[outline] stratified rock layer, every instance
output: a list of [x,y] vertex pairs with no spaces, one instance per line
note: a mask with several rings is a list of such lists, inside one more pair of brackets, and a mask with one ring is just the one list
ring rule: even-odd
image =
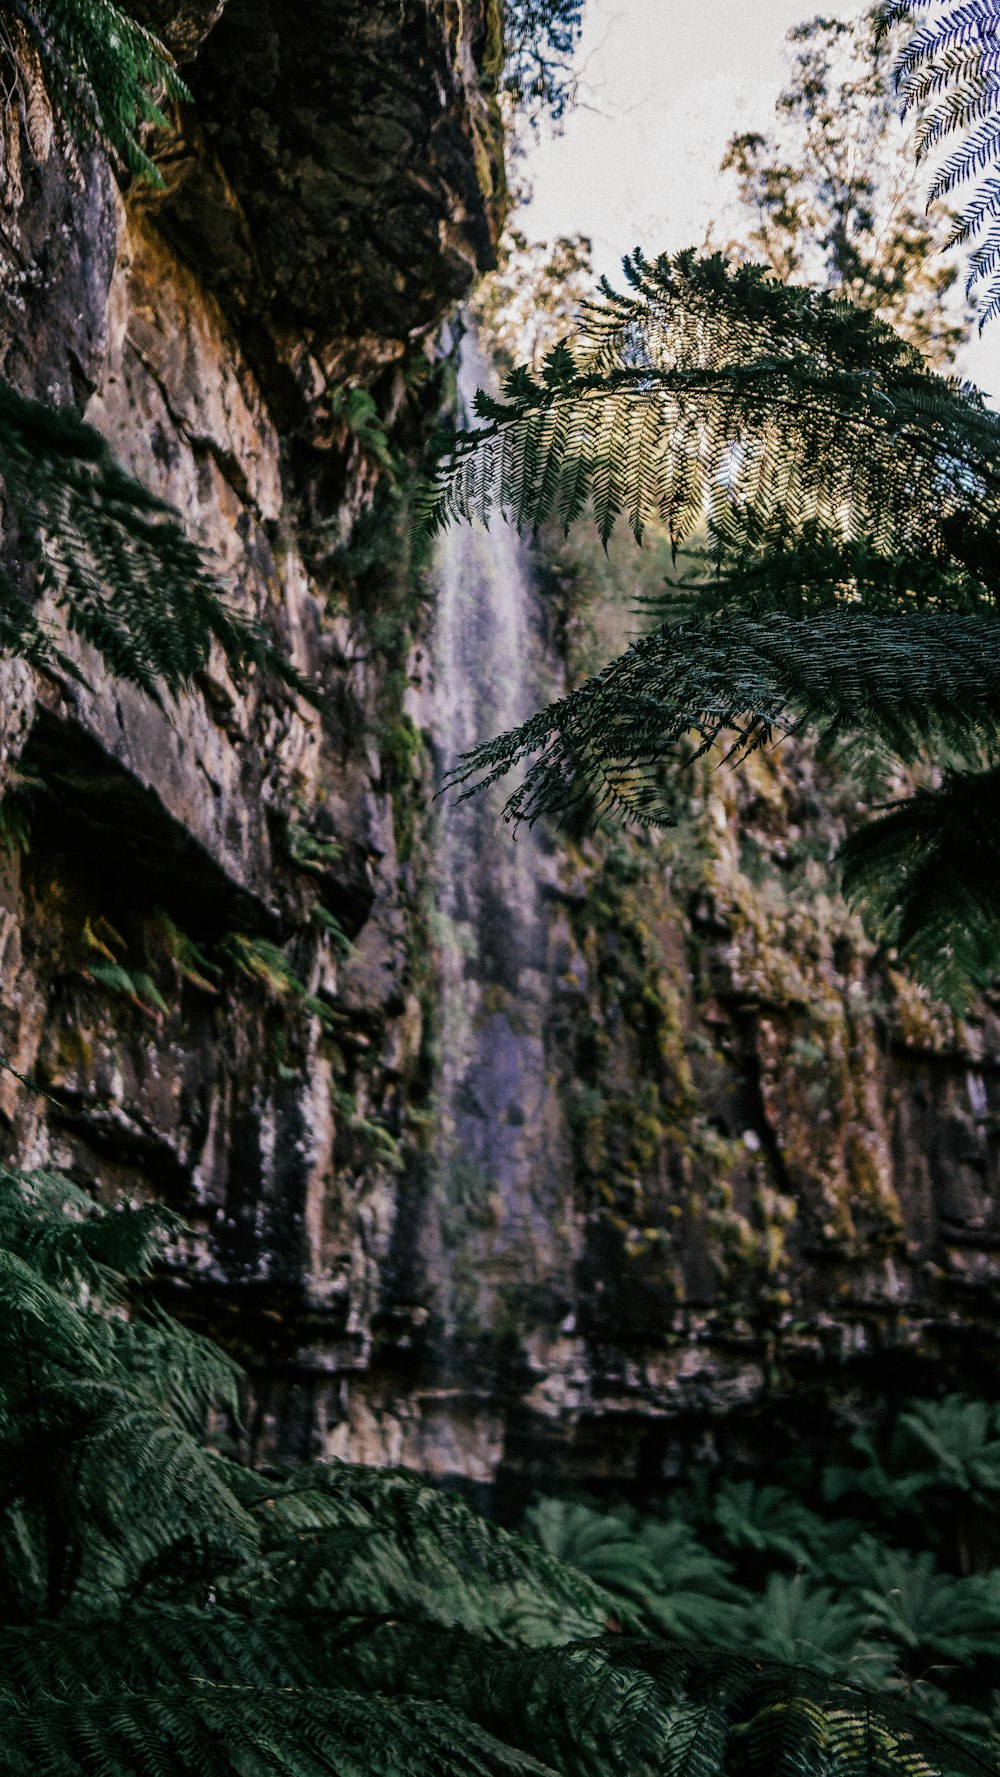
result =
[[[404,1463],[517,1496],[567,1479],[651,1491],[689,1443],[706,1436],[749,1461],[824,1414],[863,1415],[886,1392],[993,1378],[1000,1236],[996,1170],[1000,1027],[992,1005],[961,1026],[876,962],[832,886],[829,858],[850,811],[846,790],[804,750],[696,782],[678,839],[536,844],[537,885],[501,906],[494,889],[519,871],[481,866],[477,950],[447,957],[441,844],[432,796],[444,746],[432,655],[434,583],[413,560],[402,484],[445,396],[439,325],[491,259],[502,203],[492,0],[147,0],[142,13],[182,57],[197,103],[161,148],[166,190],[121,192],[97,153],[5,156],[0,253],[0,371],[32,395],[83,408],[139,478],[176,505],[235,589],[326,694],[321,715],[269,684],[236,687],[218,661],[177,704],[163,711],[80,655],[89,686],[0,667],[5,850],[0,855],[0,1054],[0,1114],[11,1159],[62,1165],[96,1188],[158,1193],[181,1210],[192,1229],[165,1288],[251,1365],[256,1447]],[[466,998],[473,1068],[453,1121],[477,1133],[480,1173],[439,1167],[441,977]],[[532,673],[559,679],[558,597],[537,609]],[[508,929],[527,902],[544,910],[526,947]],[[482,1141],[485,1105],[509,1133]],[[523,1057],[536,1057],[539,1077],[522,1090]]]

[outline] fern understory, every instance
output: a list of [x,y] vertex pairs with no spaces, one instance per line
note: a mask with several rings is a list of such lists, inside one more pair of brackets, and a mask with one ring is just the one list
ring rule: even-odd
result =
[[0,1767],[20,1777],[106,1777],[344,1773],[667,1772],[703,1777],[721,1773],[908,1773],[993,1771],[989,1754],[853,1684],[809,1668],[643,1634],[646,1600],[623,1600],[538,1546],[481,1520],[456,1500],[409,1477],[338,1465],[254,1472],[235,1457],[239,1374],[221,1352],[144,1300],[140,1279],[180,1228],[163,1209],[140,1203],[104,1209],[62,1177],[39,1172],[0,1175],[0,1471]]
[[1000,1410],[991,1402],[954,1397],[908,1403],[879,1434],[857,1431],[837,1449],[804,1443],[763,1484],[694,1465],[671,1489],[660,1513],[641,1515],[627,1506],[609,1511],[582,1500],[544,1499],[529,1510],[524,1527],[548,1553],[575,1566],[662,1632],[791,1662],[799,1661],[877,1687],[985,1749],[1000,1746]]

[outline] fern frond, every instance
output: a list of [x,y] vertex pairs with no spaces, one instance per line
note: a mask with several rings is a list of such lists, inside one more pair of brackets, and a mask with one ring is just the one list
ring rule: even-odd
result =
[[[993,0],[889,0],[882,10],[882,31],[899,22],[916,22],[896,64],[896,81],[905,109],[921,110],[914,142],[919,159],[925,159],[954,137],[959,144],[939,162],[929,188],[929,202],[946,197],[1000,164],[1000,9]],[[980,331],[1000,308],[1000,272],[994,252],[981,249],[969,259],[968,291],[985,284],[979,321]],[[965,241],[978,235],[986,218],[995,213],[997,178],[988,175],[959,215],[953,239]],[[922,20],[921,16],[933,7],[936,15]]]
[[[0,477],[8,538],[33,571],[38,588],[64,610],[69,627],[95,648],[112,672],[135,683],[156,700],[162,687],[176,694],[205,666],[216,641],[237,673],[259,664],[314,701],[315,694],[268,640],[261,625],[235,612],[200,549],[184,532],[177,513],[124,472],[99,434],[69,411],[49,408],[0,383]],[[81,675],[38,620],[26,589],[16,589],[8,577],[0,579],[0,644],[38,664]]]
[[1000,1410],[984,1401],[968,1400],[952,1395],[940,1401],[914,1402],[900,1416],[896,1436],[909,1444],[907,1467],[913,1472],[914,1455],[923,1466],[915,1468],[921,1489],[943,1486],[967,1493],[991,1505],[1000,1493]]
[[638,253],[625,263],[632,293],[620,296],[605,285],[605,302],[591,307],[572,350],[563,344],[551,353],[539,378],[519,369],[508,378],[501,400],[477,396],[482,428],[457,436],[424,503],[424,522],[433,530],[455,519],[487,521],[494,510],[522,527],[572,515],[588,495],[604,541],[624,509],[638,539],[648,523],[662,524],[680,544],[710,512],[730,548],[747,541],[779,511],[798,528],[809,523],[884,551],[963,560],[957,529],[978,500],[988,513],[1000,509],[1000,425],[974,392],[929,373],[917,353],[874,316],[842,301],[775,282],[758,267],[729,268],[719,256],[700,259],[690,253],[649,263]]
[[672,804],[663,791],[663,762],[689,762],[723,740],[731,759],[767,744],[778,734],[795,732],[807,720],[827,734],[851,732],[884,739],[899,755],[912,757],[928,742],[948,741],[969,751],[991,744],[1000,721],[1000,621],[995,617],[919,611],[908,616],[872,614],[855,605],[840,605],[808,615],[722,613],[709,621],[668,626],[638,641],[601,673],[515,730],[484,743],[462,758],[448,782],[468,796],[529,760],[528,770],[505,804],[505,819],[515,822],[617,811],[644,822],[670,821]]
[[60,110],[73,134],[83,141],[100,141],[129,171],[160,187],[163,179],[141,142],[142,125],[166,126],[162,102],[190,100],[191,95],[163,44],[128,12],[109,0],[5,0],[5,10],[16,19],[37,57],[54,105]]
[[980,990],[989,986],[997,974],[1000,951],[1000,908],[996,892],[1000,863],[1000,773],[996,770],[970,775],[948,774],[939,790],[920,790],[850,836],[842,852],[846,893],[863,900],[877,931],[936,993],[960,1010],[967,997],[969,984]]

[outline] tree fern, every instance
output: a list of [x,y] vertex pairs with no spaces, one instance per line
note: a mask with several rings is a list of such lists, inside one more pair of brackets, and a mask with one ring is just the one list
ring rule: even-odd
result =
[[770,1573],[763,1593],[750,1611],[746,1629],[757,1647],[772,1658],[804,1662],[829,1671],[851,1670],[860,1661],[871,1674],[871,1651],[863,1639],[868,1623],[862,1608],[827,1585],[817,1585],[801,1572],[791,1576],[781,1573]]
[[734,1549],[748,1549],[767,1556],[782,1556],[798,1565],[809,1560],[813,1552],[824,1543],[826,1527],[818,1517],[784,1488],[774,1485],[755,1486],[751,1481],[725,1481],[719,1487],[714,1506],[715,1520],[726,1542]]
[[[979,548],[996,569],[996,544],[989,550],[988,520],[1000,497],[1000,426],[975,392],[928,372],[917,352],[871,314],[842,301],[776,282],[759,267],[729,267],[718,255],[700,259],[690,253],[649,263],[638,253],[624,263],[631,291],[623,296],[604,286],[604,302],[586,312],[575,340],[550,352],[538,377],[521,368],[508,376],[499,402],[480,391],[475,408],[485,426],[459,437],[443,458],[424,511],[431,529],[454,519],[488,519],[495,510],[522,528],[554,520],[568,527],[590,503],[605,542],[621,516],[640,539],[647,523],[662,524],[680,544],[708,519],[725,545],[754,544],[776,514],[792,532],[809,522],[892,555],[906,549],[977,571]],[[968,545],[959,534],[981,502],[986,506]]]
[[677,1777],[835,1770],[839,1777],[929,1777],[932,1771],[987,1772],[988,1761],[852,1686],[798,1667],[613,1632],[620,1608],[606,1591],[536,1546],[483,1521],[454,1499],[409,1477],[337,1466],[257,1472],[215,1452],[194,1429],[205,1404],[233,1416],[235,1372],[212,1348],[144,1304],[136,1286],[173,1222],[149,1205],[105,1210],[53,1174],[0,1175],[0,1769],[42,1777],[132,1777],[136,1770],[175,1777],[352,1774],[476,1777],[677,1773]]
[[584,1504],[545,1499],[528,1512],[526,1524],[544,1548],[633,1606],[633,1621],[649,1624],[671,1635],[702,1640],[716,1639],[734,1616],[735,1595],[725,1563],[701,1545],[689,1526],[679,1521],[661,1524],[649,1519],[638,1525],[628,1513],[603,1514]]
[[1,0],[0,16],[5,15],[16,44],[19,36],[37,56],[51,98],[75,136],[86,141],[101,141],[127,169],[160,186],[162,178],[141,142],[142,125],[166,125],[161,100],[190,99],[190,94],[162,43],[112,0]]
[[920,158],[934,157],[938,161],[930,188],[930,200],[950,196],[961,187],[978,182],[956,220],[951,244],[974,243],[969,262],[968,289],[985,284],[979,328],[1000,314],[1000,92],[1000,9],[993,0],[888,0],[883,9],[883,29],[901,20],[914,21],[914,28],[899,59],[895,78],[905,107],[917,111],[916,147]]
[[922,1478],[924,1487],[953,1487],[994,1508],[1000,1498],[1000,1408],[983,1401],[968,1401],[951,1395],[942,1401],[918,1402],[900,1415],[899,1432],[908,1445],[909,1464]]
[[725,1612],[701,1618],[699,1635],[748,1656],[805,1663],[911,1703],[925,1718],[958,1732],[984,1750],[997,1747],[991,1720],[994,1664],[1000,1653],[1000,1546],[996,1526],[996,1413],[991,1403],[952,1398],[906,1404],[882,1431],[855,1432],[845,1462],[838,1436],[810,1439],[776,1468],[782,1484],[732,1480],[712,1464],[694,1464],[685,1483],[673,1482],[656,1516],[576,1502],[541,1500],[527,1514],[526,1527],[550,1549],[558,1546],[585,1571],[592,1560],[605,1561],[604,1584],[630,1609],[638,1594],[637,1581],[649,1586],[647,1552],[655,1536],[681,1556],[664,1563],[660,1577],[667,1603],[673,1595],[712,1612],[718,1596],[717,1574],[724,1571]]
[[625,261],[630,291],[611,291],[583,317],[576,340],[551,352],[537,377],[522,368],[508,377],[501,400],[478,396],[479,429],[459,435],[442,459],[425,505],[428,526],[500,513],[520,527],[573,522],[589,507],[605,543],[621,517],[640,541],[648,523],[664,527],[678,548],[708,522],[710,574],[671,591],[654,614],[678,613],[593,679],[510,734],[484,742],[460,763],[453,784],[492,783],[516,766],[527,767],[505,810],[512,820],[612,811],[645,821],[669,818],[673,799],[663,771],[719,743],[732,758],[802,725],[864,737],[910,762],[921,755],[961,771],[939,791],[916,798],[857,841],[850,858],[851,882],[879,883],[883,932],[930,981],[961,997],[999,966],[1000,945],[987,862],[953,860],[946,882],[912,860],[919,831],[923,857],[940,858],[964,794],[966,813],[993,762],[998,731],[996,602],[1000,589],[1000,424],[975,391],[936,376],[886,324],[846,303],[774,282],[763,271],[683,254],[675,259]]
[[[1000,724],[1000,618],[933,613],[886,616],[849,604],[807,616],[722,614],[707,621],[666,626],[639,641],[601,673],[521,726],[467,754],[452,776],[455,785],[476,779],[467,796],[529,758],[533,761],[507,803],[508,818],[529,821],[586,807],[621,811],[643,820],[661,819],[671,802],[663,793],[663,764],[672,758],[684,762],[725,739],[730,756],[738,756],[809,723],[829,733],[859,731],[882,739],[899,754],[913,759],[923,745],[945,742],[971,750],[991,742]],[[933,837],[922,817],[926,799],[909,802],[916,830],[929,845]],[[966,815],[984,780],[966,786]],[[985,835],[969,836],[969,846],[990,844]],[[866,832],[869,849],[881,829]],[[970,894],[983,888],[969,880]]]
[[965,1663],[981,1654],[995,1658],[998,1644],[998,1612],[1000,1608],[1000,1572],[962,1577],[940,1572],[930,1551],[913,1552],[889,1548],[863,1536],[841,1561],[841,1574],[855,1585],[858,1600],[867,1613],[868,1628],[882,1630],[897,1646]]
[[215,640],[237,672],[256,662],[310,696],[303,679],[268,640],[262,626],[234,611],[200,549],[186,534],[175,511],[146,490],[117,464],[102,437],[70,412],[31,401],[0,382],[0,474],[8,564],[17,559],[18,569],[0,567],[0,646],[43,667],[51,664],[79,678],[79,671],[37,614],[37,596],[45,595],[64,611],[69,628],[98,650],[109,670],[140,685],[150,696],[181,690],[206,664]]

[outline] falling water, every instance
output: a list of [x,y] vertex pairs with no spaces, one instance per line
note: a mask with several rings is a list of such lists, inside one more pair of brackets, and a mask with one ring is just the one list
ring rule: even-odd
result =
[[[538,833],[523,828],[516,838],[499,817],[506,790],[501,786],[461,803],[453,792],[441,798],[437,850],[437,918],[440,961],[440,1057],[436,1114],[436,1215],[428,1264],[437,1286],[441,1315],[448,1334],[493,1317],[498,1288],[522,1288],[540,1280],[551,1263],[554,1175],[554,1110],[546,1083],[544,1029],[546,1006],[546,917],[543,890],[552,866]],[[455,525],[442,538],[436,567],[437,605],[434,651],[434,728],[441,778],[473,744],[523,721],[546,697],[533,612],[536,595],[527,545],[497,518],[490,527]],[[491,375],[470,333],[462,341],[459,393],[468,411],[476,387],[487,385]]]

